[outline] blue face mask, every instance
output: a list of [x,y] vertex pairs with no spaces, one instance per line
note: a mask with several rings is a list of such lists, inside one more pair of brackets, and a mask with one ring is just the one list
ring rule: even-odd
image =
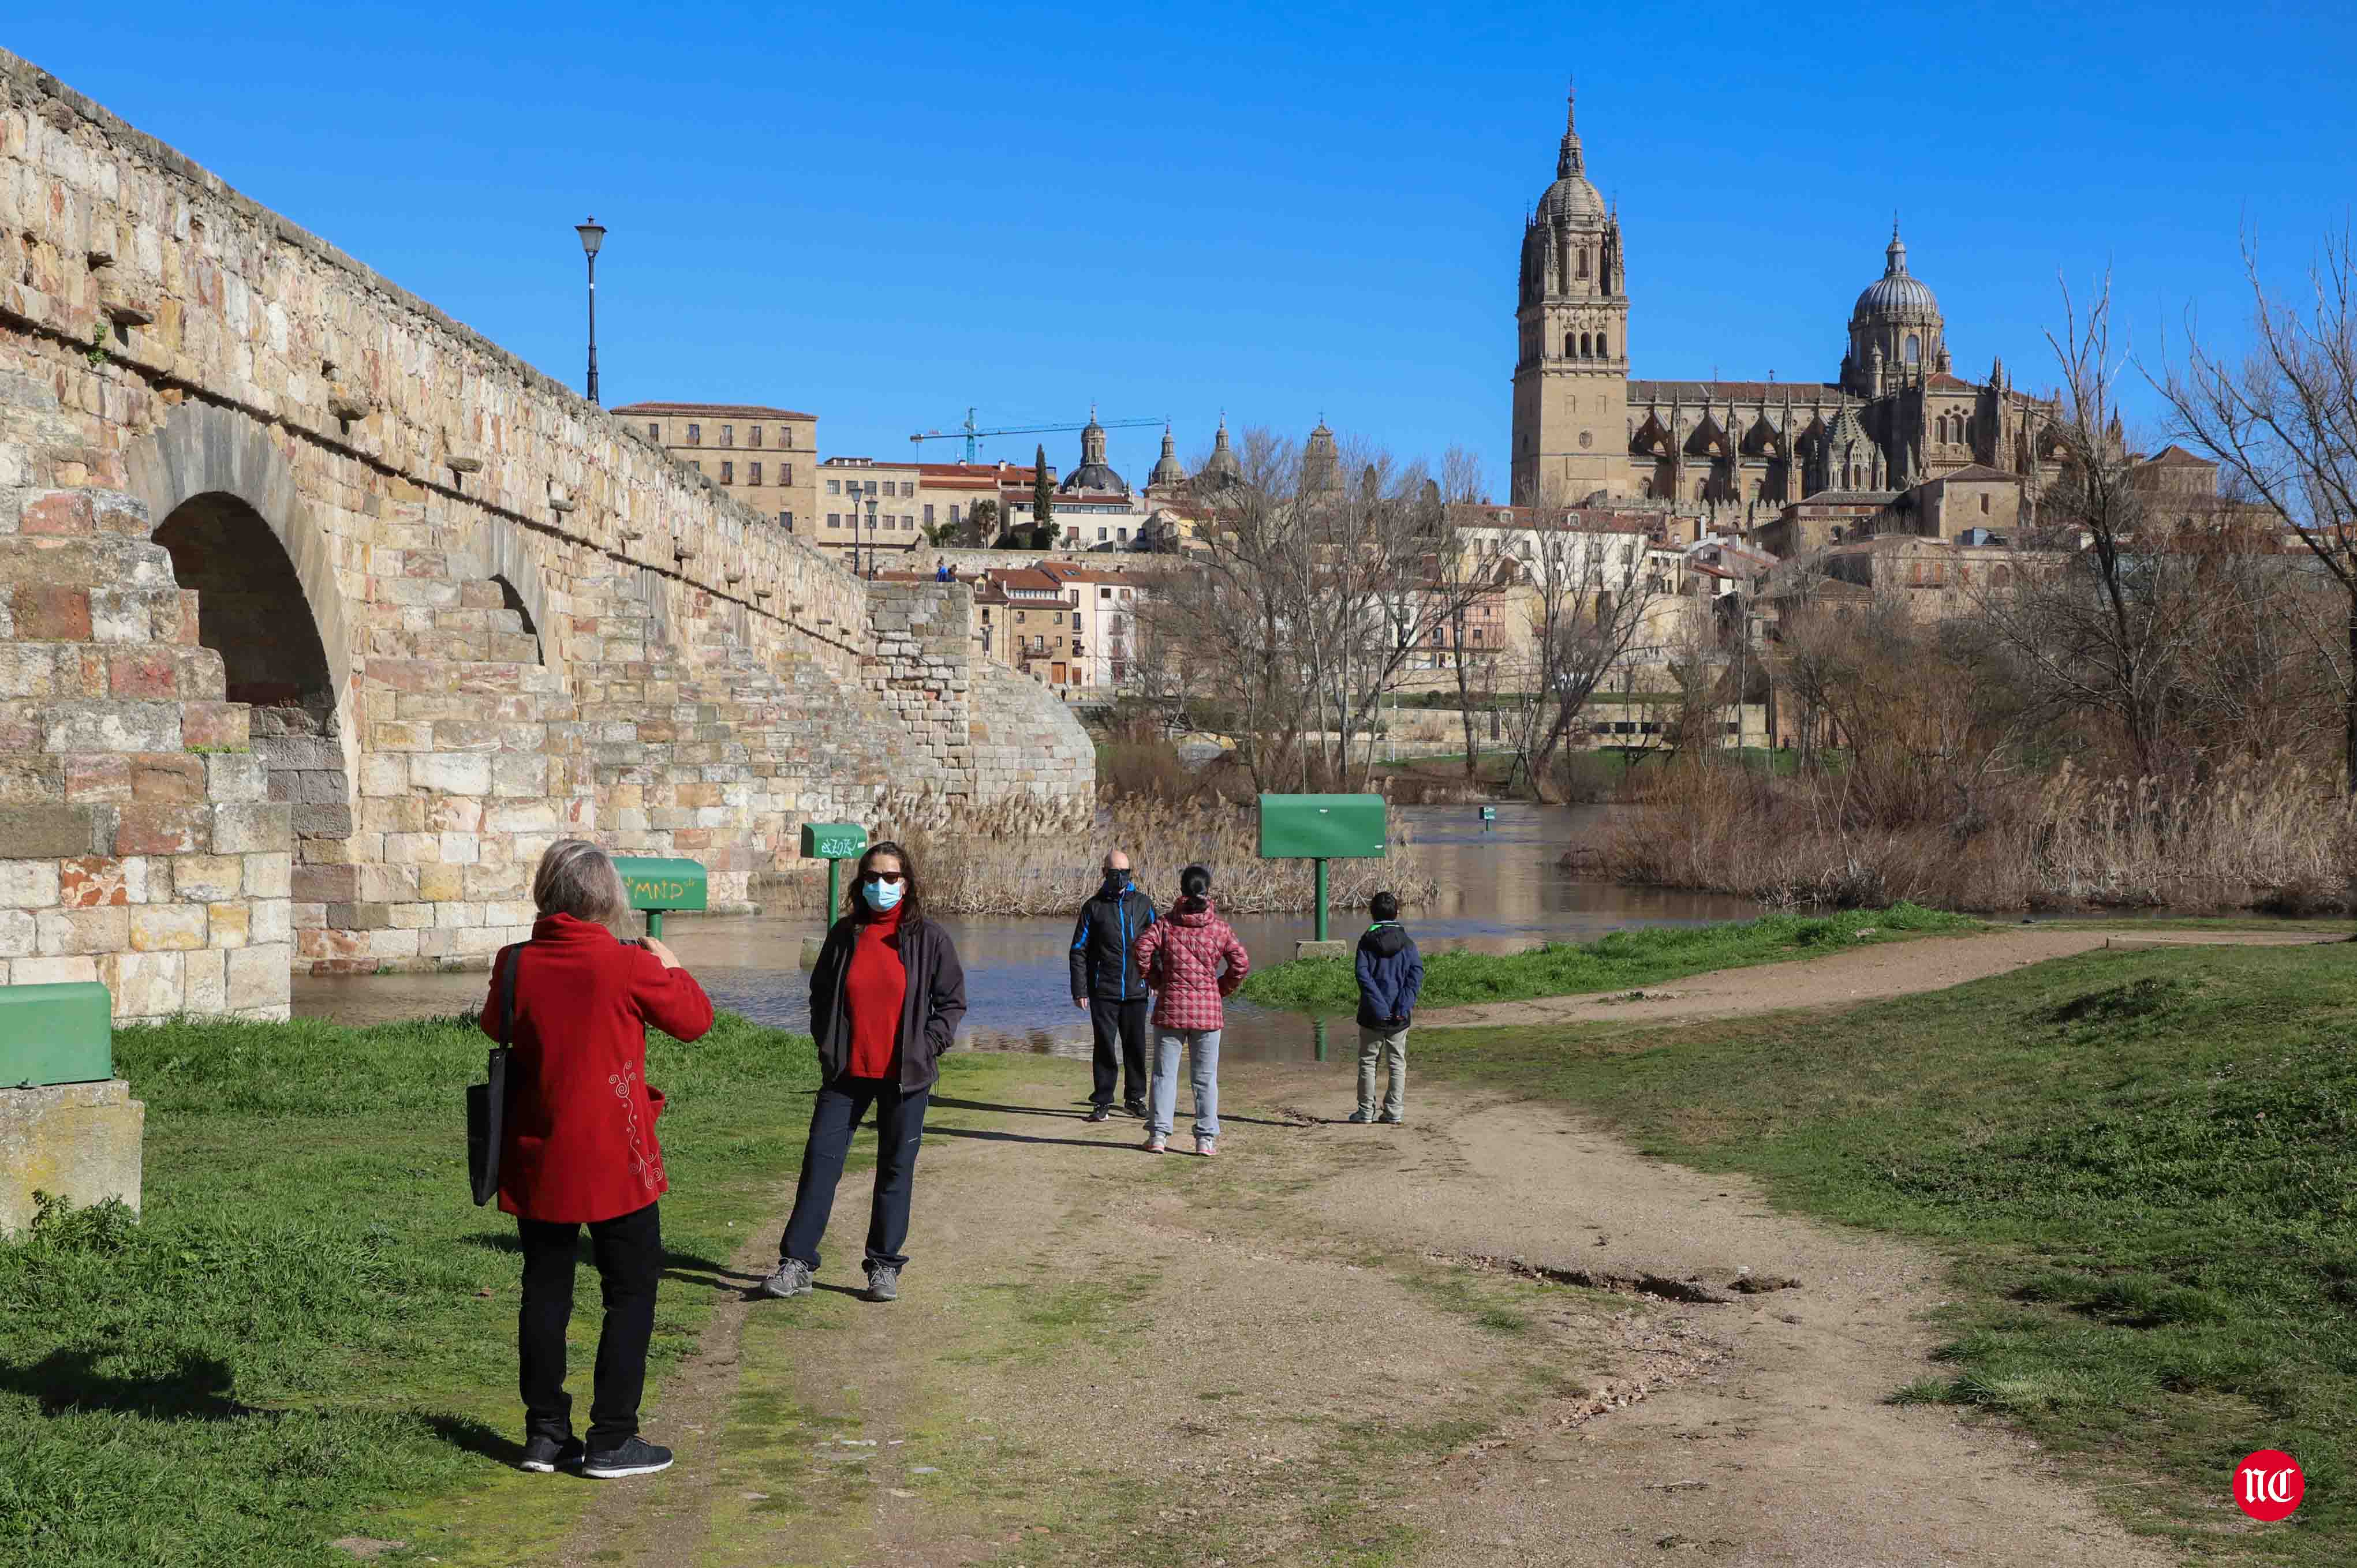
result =
[[862,897],[871,909],[878,913],[889,911],[900,902],[905,890],[906,882],[889,883],[870,879],[860,884]]

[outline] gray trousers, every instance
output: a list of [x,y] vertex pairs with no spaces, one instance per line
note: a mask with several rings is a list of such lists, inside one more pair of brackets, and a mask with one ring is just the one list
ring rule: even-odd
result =
[[1406,1077],[1406,1042],[1409,1030],[1404,1027],[1391,1033],[1361,1025],[1357,1097],[1359,1112],[1371,1118],[1377,1114],[1376,1093],[1378,1063],[1387,1069],[1388,1081],[1380,1114],[1394,1118],[1403,1116]]
[[1188,1054],[1194,1103],[1193,1133],[1200,1138],[1216,1138],[1219,1133],[1217,1068],[1222,1030],[1175,1030],[1157,1027],[1156,1064],[1150,1090],[1149,1130],[1167,1137],[1171,1133],[1175,1117],[1178,1056],[1183,1044]]

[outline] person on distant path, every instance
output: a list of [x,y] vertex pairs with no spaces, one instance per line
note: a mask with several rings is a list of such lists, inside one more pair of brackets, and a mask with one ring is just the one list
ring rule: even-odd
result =
[[1114,849],[1103,860],[1103,882],[1080,910],[1070,954],[1071,982],[1074,1005],[1091,1014],[1093,1040],[1093,1073],[1090,1122],[1108,1121],[1117,1080],[1124,1089],[1125,1108],[1142,1120],[1148,1115],[1149,1070],[1146,1060],[1148,996],[1144,972],[1135,961],[1133,950],[1136,937],[1157,920],[1152,900],[1133,885],[1129,857]]
[[[627,892],[611,857],[593,843],[571,838],[549,845],[533,881],[537,915],[529,941],[500,950],[479,1023],[496,1040],[512,993],[512,1049],[500,1167],[500,1208],[516,1217],[523,1265],[518,1326],[520,1390],[527,1415],[522,1469],[545,1473],[578,1466],[589,1477],[614,1478],[659,1472],[673,1464],[672,1452],[638,1436],[638,1417],[661,1271],[664,1262],[657,1201],[669,1187],[655,1129],[664,1101],[646,1081],[646,1030],[649,1024],[684,1042],[707,1033],[715,1015],[705,992],[660,940],[623,943],[611,928],[629,918]],[[565,1376],[577,1234],[587,1223],[605,1303],[587,1444],[573,1437]]]
[[[1352,1122],[1398,1124],[1404,1121],[1406,1038],[1424,978],[1424,968],[1416,947],[1398,921],[1398,900],[1393,893],[1378,892],[1371,901],[1370,913],[1374,922],[1358,941],[1355,962],[1359,996],[1360,1055],[1356,1110],[1349,1119]],[[1378,1119],[1375,1095],[1378,1059],[1388,1069],[1388,1083]]]
[[909,1222],[914,1175],[928,1101],[967,1004],[962,963],[947,931],[926,916],[915,866],[902,847],[888,840],[871,845],[861,858],[843,915],[831,929],[811,975],[811,1032],[817,1045],[823,1085],[816,1096],[793,1210],[780,1243],[780,1265],[759,1288],[772,1297],[809,1294],[821,1262],[820,1249],[853,1134],[870,1107],[875,1107],[878,1153],[865,1261],[868,1301],[895,1301]]
[[1135,962],[1156,994],[1157,1054],[1145,1150],[1157,1154],[1166,1152],[1174,1120],[1178,1056],[1182,1043],[1187,1047],[1195,1103],[1194,1133],[1198,1155],[1214,1156],[1219,1131],[1217,1067],[1225,998],[1232,994],[1251,970],[1248,953],[1227,923],[1217,916],[1210,896],[1211,872],[1201,865],[1190,865],[1180,874],[1181,893],[1166,919],[1155,922],[1134,940]]

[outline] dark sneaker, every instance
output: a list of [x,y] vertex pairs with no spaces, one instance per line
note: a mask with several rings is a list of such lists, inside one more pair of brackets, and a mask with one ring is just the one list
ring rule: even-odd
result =
[[814,1272],[810,1265],[798,1260],[786,1259],[780,1261],[775,1272],[764,1281],[759,1288],[763,1294],[777,1298],[788,1298],[812,1294]]
[[1396,1113],[1385,1113],[1379,1118],[1380,1123],[1387,1125],[1399,1125],[1403,1123],[1403,1116]]
[[1109,1121],[1111,1113],[1110,1107],[1106,1105],[1093,1105],[1085,1119],[1089,1123],[1100,1123]]
[[656,1473],[669,1468],[674,1463],[671,1449],[646,1442],[634,1434],[617,1449],[587,1454],[582,1474],[592,1478],[608,1479],[622,1478]]
[[525,1471],[544,1474],[577,1468],[584,1461],[586,1450],[579,1438],[568,1437],[561,1440],[552,1437],[535,1435],[527,1439],[519,1466]]
[[1348,1122],[1354,1124],[1371,1124],[1375,1121],[1375,1117],[1364,1109],[1353,1112],[1347,1119]]
[[1142,1121],[1149,1117],[1149,1107],[1145,1101],[1133,1101],[1125,1102],[1124,1109],[1127,1115]]
[[871,1266],[866,1298],[872,1302],[884,1303],[897,1300],[899,1295],[898,1283],[899,1269],[893,1265],[878,1263]]

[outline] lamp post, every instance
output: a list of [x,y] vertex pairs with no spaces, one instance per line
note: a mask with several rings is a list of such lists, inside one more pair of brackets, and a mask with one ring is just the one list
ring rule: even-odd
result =
[[867,576],[871,581],[876,574],[876,536],[877,525],[877,499],[870,498],[866,500],[866,518],[867,544]]
[[597,224],[593,215],[584,224],[576,226],[587,263],[588,292],[587,296],[588,341],[586,396],[594,404],[599,402],[599,391],[595,334],[595,263],[606,231],[604,227]]

